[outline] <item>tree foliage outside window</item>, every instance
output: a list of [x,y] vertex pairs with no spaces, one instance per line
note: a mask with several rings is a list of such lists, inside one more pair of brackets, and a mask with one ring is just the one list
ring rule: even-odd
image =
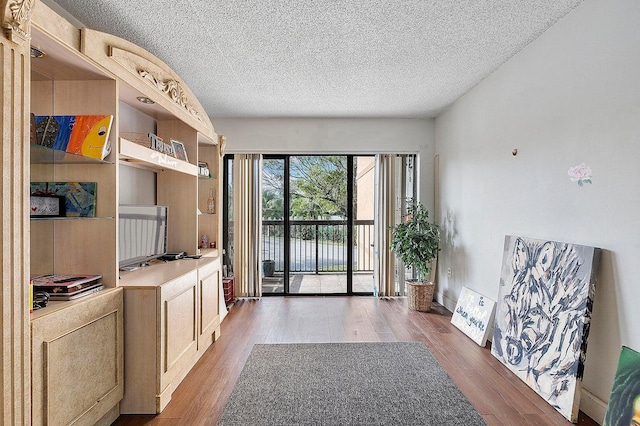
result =
[[262,216],[263,220],[283,220],[284,206],[284,161],[276,159],[263,159],[262,186]]
[[347,215],[347,156],[298,156],[291,158],[290,170],[291,180],[291,217],[295,219],[345,219]]
[[[346,219],[347,215],[347,156],[291,156],[290,161],[290,218],[298,220]],[[272,159],[265,159],[263,163],[263,179],[262,210],[263,220],[282,220],[284,191],[284,164],[282,160]]]

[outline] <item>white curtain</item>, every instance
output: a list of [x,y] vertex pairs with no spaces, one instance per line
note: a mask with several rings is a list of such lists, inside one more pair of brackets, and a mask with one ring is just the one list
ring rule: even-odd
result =
[[374,208],[375,212],[374,235],[374,282],[378,289],[379,296],[392,297],[396,295],[395,269],[396,265],[396,259],[394,253],[390,251],[389,246],[392,235],[391,228],[395,223],[396,209],[396,190],[395,186],[396,170],[396,156],[389,154],[377,154],[375,160],[375,183]]
[[261,251],[260,249],[261,243],[262,226],[261,215],[261,180],[262,158],[261,154],[234,154],[233,177],[234,229],[234,240],[233,267],[235,279],[235,289],[237,297],[262,297]]
[[375,211],[374,238],[374,281],[378,288],[379,296],[386,297],[402,296],[406,295],[405,286],[405,267],[401,260],[390,249],[392,234],[391,228],[406,216],[407,200],[415,196],[415,190],[412,173],[414,155],[378,154],[376,158],[375,192],[374,207]]

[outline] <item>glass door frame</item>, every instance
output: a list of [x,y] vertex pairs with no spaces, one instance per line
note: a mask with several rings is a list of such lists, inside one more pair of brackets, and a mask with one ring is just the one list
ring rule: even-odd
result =
[[[283,280],[284,288],[283,293],[263,293],[263,296],[320,296],[343,295],[365,295],[370,293],[353,293],[353,255],[354,241],[353,237],[354,211],[353,207],[354,197],[354,165],[355,155],[345,154],[264,154],[262,159],[277,160],[284,160],[283,177],[283,216],[284,238]],[[346,250],[346,277],[347,279],[346,292],[330,293],[290,293],[291,270],[290,272],[291,261],[290,257],[291,251],[291,246],[290,205],[291,201],[290,190],[290,161],[291,157],[300,157],[302,156],[331,156],[346,157],[347,161],[347,221],[346,240],[348,243]]]
[[[355,181],[354,171],[356,158],[374,156],[370,154],[341,154],[336,156],[343,156],[347,158],[347,224],[346,237],[349,244],[346,255],[346,273],[347,281],[346,292],[332,293],[290,293],[290,268],[291,264],[290,253],[291,236],[290,227],[290,158],[297,156],[322,156],[315,154],[264,154],[263,159],[284,160],[283,201],[283,208],[287,213],[283,212],[283,226],[285,230],[283,237],[285,253],[283,261],[283,292],[273,293],[263,293],[263,296],[303,296],[360,295],[371,295],[373,292],[353,292],[354,257],[354,226],[355,218],[354,203]],[[229,210],[234,208],[229,204],[232,197],[229,193],[232,187],[233,154],[225,154],[223,162],[223,230],[222,254],[223,264],[227,266],[229,275],[233,275],[233,265],[232,261],[233,251],[233,244],[231,227],[233,222],[229,220]],[[321,154],[327,156],[332,154]]]

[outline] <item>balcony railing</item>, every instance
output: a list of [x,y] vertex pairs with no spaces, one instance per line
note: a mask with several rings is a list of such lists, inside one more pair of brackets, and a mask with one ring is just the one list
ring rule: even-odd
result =
[[[290,220],[290,271],[305,273],[347,272],[347,220]],[[373,220],[355,220],[353,232],[353,272],[373,272],[373,249],[374,235]],[[273,260],[275,264],[275,272],[284,272],[284,238],[285,234],[284,221],[262,221],[262,250],[263,260]]]

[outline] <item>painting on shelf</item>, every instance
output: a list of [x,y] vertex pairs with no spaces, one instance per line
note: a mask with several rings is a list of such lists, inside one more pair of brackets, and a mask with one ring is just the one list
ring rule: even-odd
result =
[[[65,116],[60,115],[56,116],[32,116],[32,139],[37,144],[53,149],[102,160],[110,153],[111,147],[109,141],[109,136],[113,120],[113,115],[73,115]],[[35,130],[35,138],[33,134]]]
[[31,196],[59,196],[65,198],[64,216],[69,217],[96,217],[97,182],[31,182],[30,187]]
[[612,390],[610,396],[603,424],[603,426],[632,425],[636,425],[640,424],[640,353],[623,345],[621,352]]
[[600,252],[597,248],[573,244],[511,236],[506,235],[492,347],[492,354],[569,420],[575,422],[577,418],[582,376],[589,332],[597,266]]

